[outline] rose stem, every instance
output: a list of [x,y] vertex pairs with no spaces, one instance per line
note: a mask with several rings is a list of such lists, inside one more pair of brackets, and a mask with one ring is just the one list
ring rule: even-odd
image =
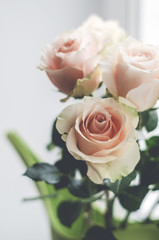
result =
[[120,227],[120,228],[124,228],[122,229],[126,228],[129,216],[130,216],[131,212],[127,212],[127,213],[123,221],[121,222]]
[[107,207],[105,217],[105,221],[106,227],[109,231],[110,230],[113,228],[113,218],[112,214],[113,210],[113,205],[115,198],[115,196],[113,199],[109,199],[109,191],[107,190],[105,191],[106,195],[106,205]]
[[91,227],[92,222],[91,213],[91,209],[92,211],[91,206],[89,203],[86,205],[86,210],[88,215],[87,218],[88,229],[90,227]]

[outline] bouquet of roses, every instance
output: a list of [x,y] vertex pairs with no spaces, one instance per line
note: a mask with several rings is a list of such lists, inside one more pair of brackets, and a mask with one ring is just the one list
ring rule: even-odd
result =
[[[54,122],[51,136],[51,142],[48,146],[49,150],[58,148],[59,156],[53,164],[41,162],[15,133],[9,133],[8,137],[19,153],[27,166],[25,175],[35,181],[40,193],[35,199],[43,199],[45,203],[53,233],[54,239],[83,240],[106,239],[110,240],[121,239],[143,239],[130,234],[125,237],[120,230],[127,227],[130,214],[139,209],[144,198],[150,191],[159,191],[159,137],[152,134],[149,139],[147,133],[153,131],[157,126],[158,120],[156,103],[159,96],[159,47],[142,43],[131,37],[126,35],[125,31],[119,27],[118,23],[114,21],[104,21],[97,16],[92,15],[77,29],[63,33],[52,43],[43,48],[41,60],[40,69],[45,71],[51,81],[66,97],[60,100],[65,103],[70,98],[74,98],[75,103],[65,107]],[[117,198],[121,205],[127,212],[124,219],[114,217],[113,208]],[[157,222],[151,222],[151,211],[143,222],[157,227]],[[158,203],[158,201],[152,207],[152,211]],[[159,238],[147,238],[155,240]]]

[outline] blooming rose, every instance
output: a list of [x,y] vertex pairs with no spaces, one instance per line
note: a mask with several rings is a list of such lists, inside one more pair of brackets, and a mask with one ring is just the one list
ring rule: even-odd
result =
[[65,108],[58,117],[56,126],[64,141],[66,141],[66,145],[69,152],[78,160],[84,160],[86,163],[88,168],[87,175],[92,181],[99,184],[102,183],[104,178],[108,178],[113,182],[118,179],[129,174],[133,170],[140,158],[139,153],[138,145],[136,142],[136,134],[135,129],[138,122],[138,116],[135,109],[123,103],[118,103],[112,98],[106,98],[104,99],[92,97],[85,97],[82,102],[71,105]]
[[[100,68],[98,65],[99,61],[100,53],[105,45],[117,39],[119,40],[123,34],[123,30],[119,30],[119,28],[116,23],[106,23],[96,16],[92,16],[80,27],[77,30],[68,32],[62,34],[57,38],[53,44],[49,44],[43,48],[42,52],[41,63],[40,68],[46,71],[47,74],[54,85],[61,91],[68,95],[73,96],[79,96],[90,95],[99,85],[102,80],[102,73]],[[116,30],[118,32],[115,37]]]
[[122,43],[117,46],[113,47],[110,51],[106,56],[102,63],[103,76],[103,80],[107,87],[110,92],[115,96],[121,96],[128,99],[136,106],[138,111],[142,111],[146,110],[150,108],[154,105],[156,101],[159,96],[159,48],[141,43],[134,39],[129,37]]
[[110,44],[119,42],[125,38],[125,32],[119,25],[117,21],[111,20],[103,21],[99,16],[95,15],[91,15],[84,23],[82,26],[85,30],[86,32],[90,32],[90,35],[91,33],[93,39],[96,40],[96,44],[98,45],[98,49],[101,50],[105,47]]

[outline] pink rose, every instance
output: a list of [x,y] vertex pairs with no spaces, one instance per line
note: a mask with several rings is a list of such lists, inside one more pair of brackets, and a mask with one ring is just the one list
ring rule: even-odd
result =
[[97,66],[99,61],[98,48],[93,40],[90,41],[90,35],[85,33],[84,33],[82,29],[77,29],[77,31],[73,31],[65,33],[61,35],[57,38],[53,44],[49,44],[43,49],[40,68],[45,70],[50,79],[55,86],[61,91],[69,95],[78,96],[88,95],[94,91],[99,85],[102,79],[102,73],[99,66]]
[[90,95],[99,85],[102,80],[102,72],[99,65],[98,65],[100,57],[101,52],[105,46],[110,45],[110,43],[115,42],[121,40],[125,34],[123,30],[119,28],[118,23],[111,21],[107,21],[105,22],[97,16],[93,15],[76,30],[68,32],[62,34],[57,38],[53,44],[48,44],[42,51],[41,63],[40,68],[46,71],[47,74],[54,85],[61,91],[70,96],[79,97],[86,95]]
[[91,15],[84,23],[82,26],[85,30],[85,31],[90,33],[92,36],[92,38],[96,40],[96,44],[98,47],[98,48],[100,52],[103,48],[108,46],[113,43],[116,43],[124,39],[126,34],[124,30],[120,27],[117,21],[110,20],[104,21],[98,16],[96,15]]
[[135,129],[138,122],[138,116],[135,109],[123,103],[118,103],[112,98],[100,99],[102,98],[85,97],[82,102],[71,105],[65,108],[61,113],[58,118],[56,127],[60,134],[62,134],[62,138],[66,143],[68,151],[78,160],[82,160],[86,162],[88,168],[87,175],[92,181],[99,184],[102,183],[104,178],[108,178],[113,182],[118,179],[129,174],[134,168],[139,160],[140,157],[138,145],[136,142],[136,133]]
[[115,96],[121,96],[129,100],[136,106],[138,111],[144,111],[150,108],[154,105],[156,101],[159,96],[159,49],[153,46],[141,43],[134,39],[129,37],[122,43],[117,46],[113,47],[106,56],[101,65],[103,72],[103,80],[107,87],[110,92]]

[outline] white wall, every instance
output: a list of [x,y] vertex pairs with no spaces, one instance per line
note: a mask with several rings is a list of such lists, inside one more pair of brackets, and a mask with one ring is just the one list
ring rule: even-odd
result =
[[114,18],[119,20],[121,25],[127,32],[129,34],[134,37],[138,37],[139,31],[139,23],[140,5],[141,0],[107,0],[109,1],[104,1],[103,16],[104,16],[108,19],[110,18],[114,19]]

